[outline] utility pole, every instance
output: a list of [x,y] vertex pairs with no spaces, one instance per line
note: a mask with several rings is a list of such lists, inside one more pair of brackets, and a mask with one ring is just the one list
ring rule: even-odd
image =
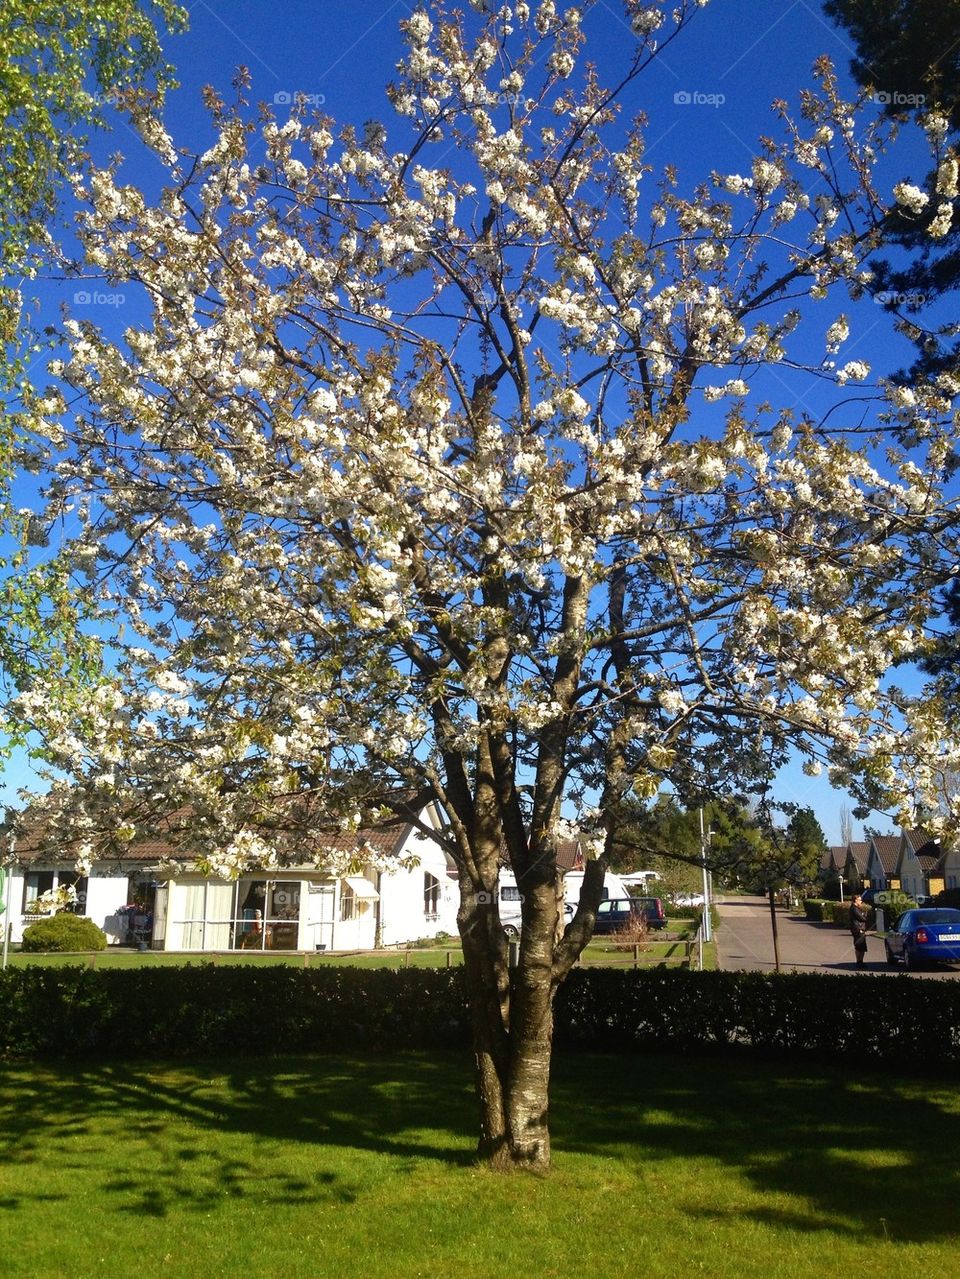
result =
[[0,911],[3,923],[2,946],[2,969],[6,969],[8,963],[9,943],[11,928],[10,893],[12,878],[13,861],[12,848],[8,846],[8,833],[10,825],[10,811],[6,810],[0,823],[0,848],[6,861],[6,871],[0,867]]
[[705,833],[702,806],[699,811],[701,864],[703,895],[704,903],[702,921],[702,933],[704,941],[708,942],[712,941],[712,926],[710,910],[710,887],[706,853],[710,832]]
[[780,962],[778,940],[778,930],[776,914],[775,894],[775,890],[771,885],[768,889],[768,896],[771,920],[775,969],[779,974],[780,970]]

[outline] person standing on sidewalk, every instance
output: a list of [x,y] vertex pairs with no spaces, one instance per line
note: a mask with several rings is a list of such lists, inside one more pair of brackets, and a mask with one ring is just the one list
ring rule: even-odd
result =
[[850,908],[850,930],[856,956],[856,967],[864,967],[867,946],[867,930],[868,912],[863,903],[860,894],[855,894],[852,900]]

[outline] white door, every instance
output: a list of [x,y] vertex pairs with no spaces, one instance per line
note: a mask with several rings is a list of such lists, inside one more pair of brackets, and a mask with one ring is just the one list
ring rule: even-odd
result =
[[304,920],[304,935],[303,940],[306,948],[310,950],[332,950],[333,946],[335,887],[334,883],[308,883],[307,888],[307,908]]

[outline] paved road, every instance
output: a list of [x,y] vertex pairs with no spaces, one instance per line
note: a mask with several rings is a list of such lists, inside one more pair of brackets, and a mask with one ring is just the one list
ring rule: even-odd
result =
[[[721,922],[716,931],[718,966],[722,969],[774,970],[771,922],[768,902],[760,897],[730,897],[716,899]],[[848,973],[857,971],[851,936],[846,930],[818,923],[778,910],[777,921],[781,970],[791,970]],[[887,968],[882,939],[870,935],[864,972],[897,976],[898,970]],[[960,978],[960,966],[915,974],[926,978]]]

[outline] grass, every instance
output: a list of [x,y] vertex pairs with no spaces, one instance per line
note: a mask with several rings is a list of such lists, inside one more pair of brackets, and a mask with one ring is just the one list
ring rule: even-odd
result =
[[[119,968],[207,963],[222,965],[245,964],[285,964],[315,967],[347,965],[366,968],[439,967],[462,964],[462,954],[458,938],[445,942],[407,949],[389,949],[375,953],[339,954],[275,952],[251,953],[242,951],[212,955],[156,951],[139,952],[125,947],[113,947],[88,955],[75,955],[11,952],[8,958],[10,966],[20,967],[29,964],[56,966],[91,962],[98,968]],[[661,940],[660,934],[650,933],[638,959],[639,968],[659,965],[680,966],[685,962],[684,940],[691,926],[688,919],[668,921],[669,940]],[[585,965],[632,967],[634,962],[632,951],[619,950],[606,939],[598,939],[588,945],[580,962]],[[715,967],[714,949],[712,945],[704,947],[704,968]]]
[[519,1275],[669,1278],[690,1273],[741,1279],[813,1279],[850,1274],[866,1279],[954,1269],[960,1104],[954,1084],[750,1061],[661,1057],[558,1056],[553,1091],[554,1172],[547,1178],[495,1176],[472,1161],[474,1111],[468,1061],[457,1054],[379,1058],[285,1058],[263,1061],[0,1067],[0,1268],[6,1279],[84,1279],[130,1272],[142,1279],[257,1275],[267,1279],[499,1279]]

